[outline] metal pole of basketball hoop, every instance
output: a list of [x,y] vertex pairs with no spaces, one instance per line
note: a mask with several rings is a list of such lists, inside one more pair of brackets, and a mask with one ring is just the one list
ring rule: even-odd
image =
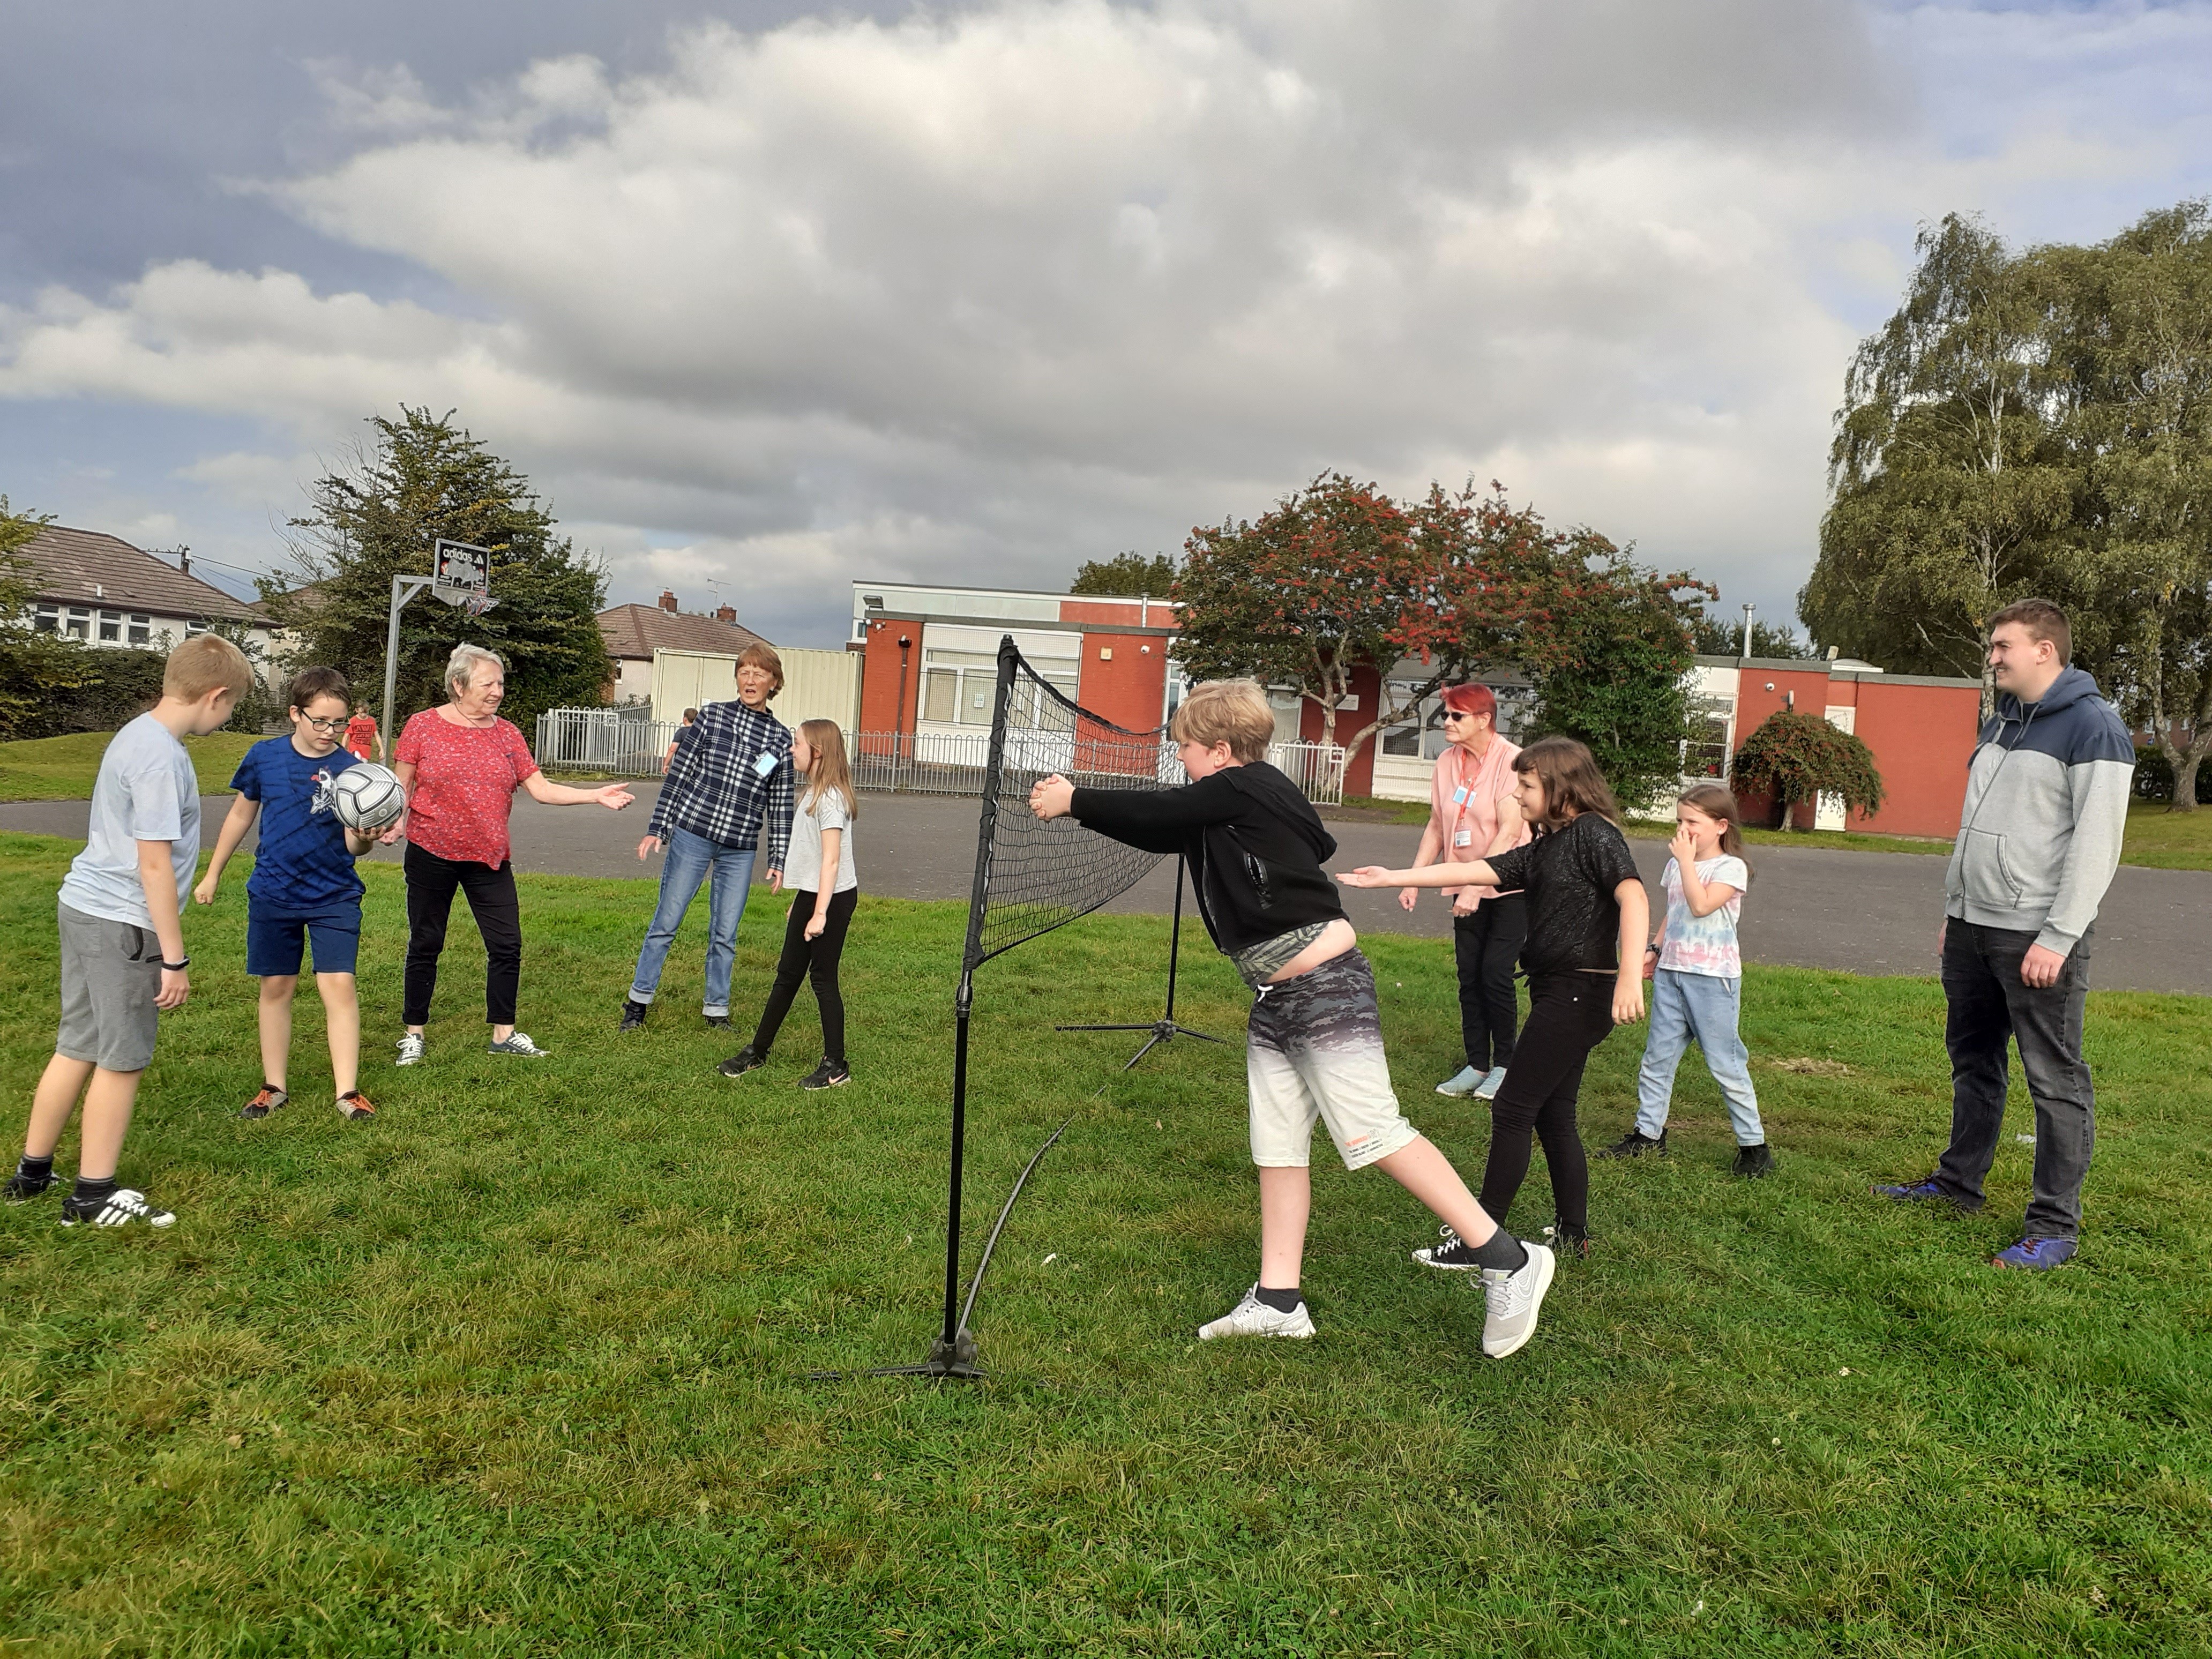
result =
[[464,608],[471,615],[480,615],[497,604],[489,595],[489,549],[441,538],[434,544],[434,574],[429,576],[396,574],[392,577],[387,630],[380,743],[381,757],[388,765],[396,740],[393,720],[401,611],[415,597],[428,588],[441,601]]

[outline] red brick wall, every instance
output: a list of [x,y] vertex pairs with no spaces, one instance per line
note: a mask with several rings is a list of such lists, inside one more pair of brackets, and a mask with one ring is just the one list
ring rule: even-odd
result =
[[[1890,682],[1876,677],[1831,681],[1824,669],[1790,670],[1750,667],[1741,674],[1736,735],[1739,746],[1796,691],[1796,711],[1823,717],[1830,706],[1855,707],[1854,732],[1869,747],[1886,787],[1886,804],[1877,815],[1849,814],[1847,827],[1872,832],[1950,838],[1958,831],[1966,776],[1978,723],[1978,689],[1973,686],[1932,686]],[[1759,827],[1772,823],[1772,805],[1768,797],[1740,793],[1747,822]],[[1792,823],[1803,830],[1813,827],[1815,806],[1803,802],[1793,811]]]
[[[1104,720],[1133,731],[1147,731],[1158,726],[1164,715],[1166,641],[1164,637],[1109,632],[1084,633],[1079,675],[1079,700],[1085,709]],[[1102,651],[1111,651],[1110,659],[1101,656]]]
[[[914,730],[920,693],[921,655],[921,625],[892,620],[871,623],[863,658],[860,727],[864,734]],[[910,639],[903,706],[900,699],[900,639],[902,634]]]
[[1886,803],[1876,816],[1850,815],[1850,827],[1884,833],[1952,838],[1959,829],[1967,771],[1979,726],[1979,688],[1896,684],[1869,678],[1861,682],[1856,732],[1873,751],[1886,788]]

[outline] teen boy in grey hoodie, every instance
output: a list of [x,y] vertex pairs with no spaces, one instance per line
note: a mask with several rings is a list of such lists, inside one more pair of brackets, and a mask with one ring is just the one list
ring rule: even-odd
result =
[[1992,617],[1989,658],[1998,696],[1971,762],[1961,824],[1946,876],[1946,917],[1937,940],[1948,1012],[1946,1038],[1954,1079],[1951,1142],[1935,1172],[1916,1184],[1876,1188],[1877,1194],[1901,1201],[1942,1200],[1977,1210],[1998,1142],[2007,1087],[2008,1039],[2018,1045],[2037,1126],[2033,1188],[2021,1240],[1993,1257],[1995,1265],[2035,1269],[2053,1267],[2075,1254],[2081,1194],[2094,1144],[2094,1091],[2081,1052],[2090,937],[2100,904],[2118,861],[2134,766],[2134,746],[2124,723],[2087,672],[2068,666],[2071,629],[2063,610],[2045,600],[2023,599]]

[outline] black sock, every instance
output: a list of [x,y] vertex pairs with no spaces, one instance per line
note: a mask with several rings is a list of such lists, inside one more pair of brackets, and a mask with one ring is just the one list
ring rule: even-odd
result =
[[16,1173],[19,1177],[30,1181],[50,1182],[52,1176],[53,1158],[52,1155],[42,1158],[33,1158],[27,1153],[20,1157]]
[[1517,1272],[1527,1263],[1528,1257],[1525,1246],[1501,1226],[1485,1244],[1468,1247],[1474,1259],[1481,1268]]
[[1274,1310],[1286,1314],[1295,1310],[1303,1302],[1301,1291],[1297,1287],[1279,1289],[1261,1286],[1255,1288],[1255,1296],[1259,1302]]
[[76,1177],[73,1195],[74,1200],[85,1203],[103,1201],[112,1196],[117,1189],[117,1179],[113,1176],[98,1179],[89,1178],[81,1174]]

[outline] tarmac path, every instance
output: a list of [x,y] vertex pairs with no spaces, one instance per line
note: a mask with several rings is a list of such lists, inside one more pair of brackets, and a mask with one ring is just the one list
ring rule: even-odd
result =
[[[1761,846],[1752,850],[1756,871],[1740,935],[1747,960],[1879,975],[1932,974],[1945,860],[1938,855]],[[2203,938],[2212,915],[2212,873],[2122,866],[2108,890],[2093,939],[2093,985],[2101,988],[2212,994],[2212,955]],[[863,890],[894,897],[964,899],[973,879],[977,804],[973,799],[866,795],[856,831]],[[637,805],[618,815],[592,807],[548,808],[518,793],[512,825],[516,868],[539,872],[657,879],[660,860],[635,858],[656,785],[639,784]],[[1395,894],[1346,890],[1346,910],[1358,929],[1441,937],[1449,933],[1449,911],[1441,896],[1426,893],[1410,915],[1399,908]],[[1340,847],[1332,867],[1409,862],[1420,834],[1413,826],[1338,819],[1328,825]],[[85,801],[0,804],[0,830],[82,838],[89,806]],[[1168,861],[1106,908],[1120,913],[1166,915],[1172,902],[1174,864]],[[1632,839],[1640,870],[1654,891],[1667,856],[1663,842]],[[204,797],[204,845],[210,845],[231,798]],[[376,853],[379,860],[397,860],[397,848]],[[641,927],[650,904],[641,896]]]

